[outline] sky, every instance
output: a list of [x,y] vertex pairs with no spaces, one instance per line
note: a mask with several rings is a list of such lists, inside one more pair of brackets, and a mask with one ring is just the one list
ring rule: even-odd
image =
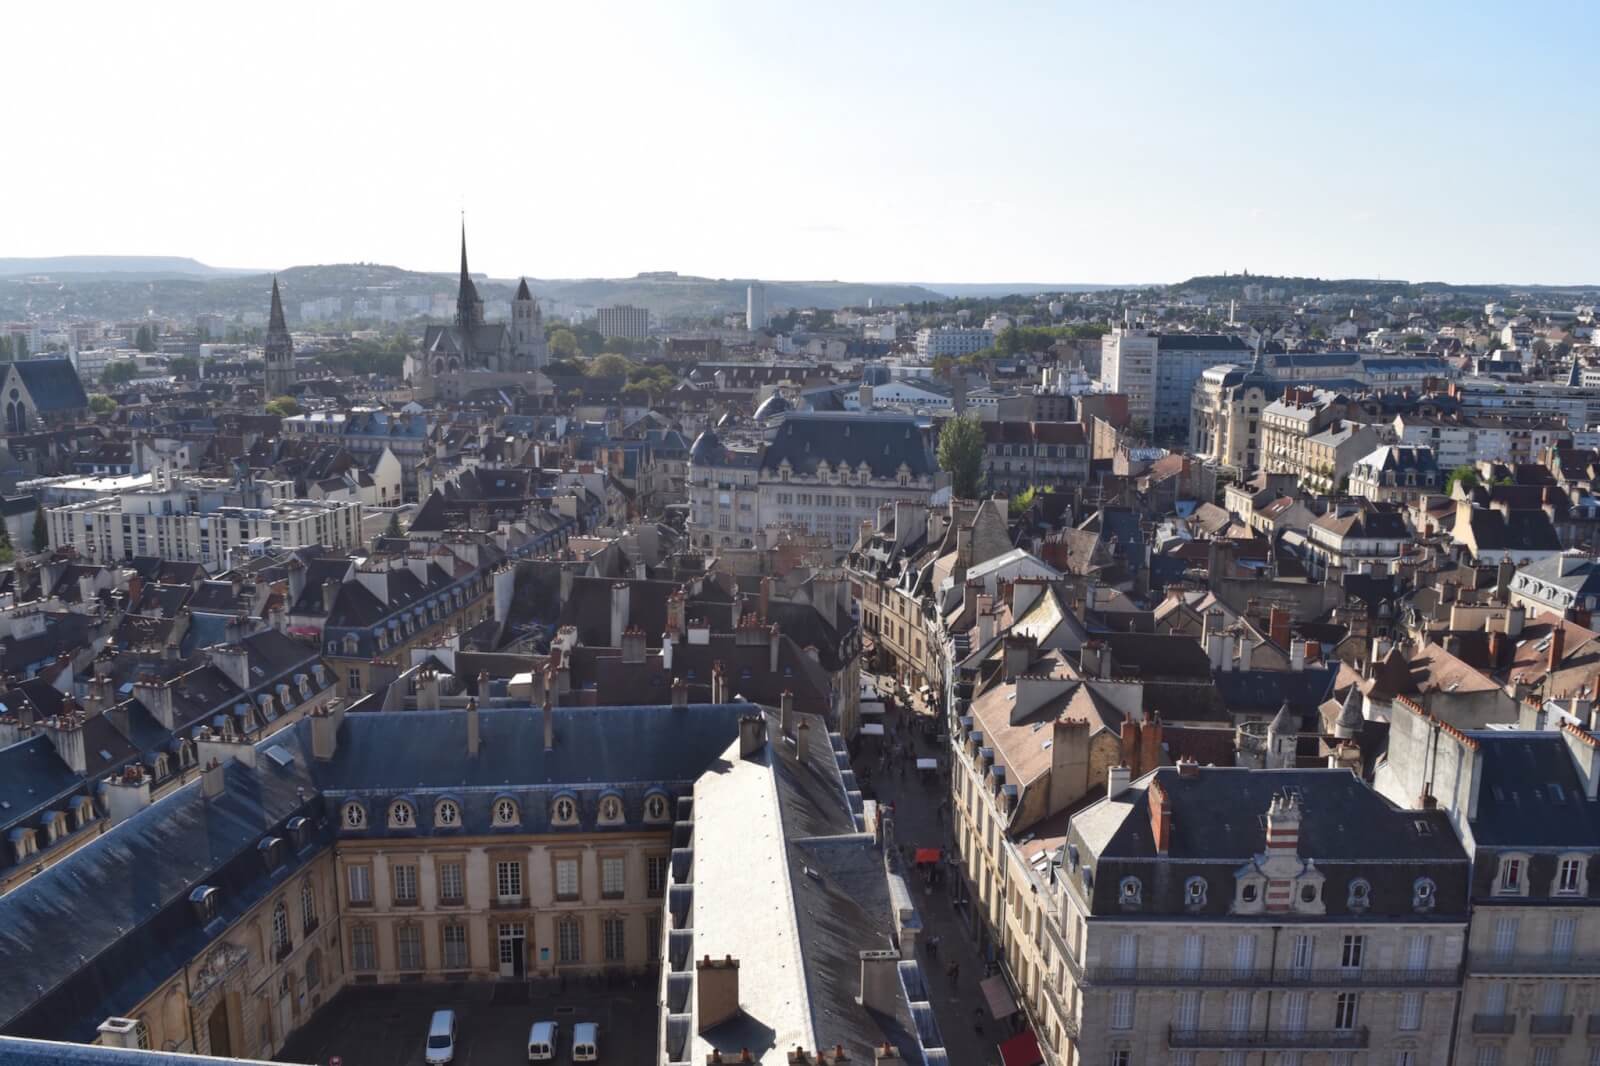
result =
[[4,92],[8,161],[0,170],[0,256],[179,254],[234,268],[359,261],[453,271],[464,210],[474,271],[500,276],[613,277],[660,269],[718,277],[950,282],[1145,283],[1227,272],[1470,282],[1600,283],[1593,218],[1600,95],[1585,5],[1452,3],[1192,4],[768,2],[356,3],[89,3],[11,4]]

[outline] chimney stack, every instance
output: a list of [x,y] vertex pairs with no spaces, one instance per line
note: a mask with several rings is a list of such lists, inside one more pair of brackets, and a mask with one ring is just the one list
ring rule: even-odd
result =
[[766,742],[766,719],[764,714],[742,715],[739,720],[740,740],[740,759],[747,759],[763,750]]
[[219,797],[225,789],[224,766],[220,760],[214,757],[204,767],[202,773],[202,794],[207,799],[213,799]]
[[1553,623],[1553,627],[1549,640],[1547,664],[1547,671],[1552,673],[1559,669],[1564,655],[1564,623],[1558,620]]
[[785,689],[782,693],[780,699],[780,734],[784,737],[792,737],[795,732],[794,696],[792,690]]
[[546,753],[553,751],[555,744],[554,721],[554,709],[551,698],[547,689],[543,713],[543,731],[544,749]]
[[696,963],[697,1031],[702,1034],[732,1018],[740,1012],[739,997],[739,961],[725,955],[724,960],[714,960],[707,955]]
[[1129,767],[1125,765],[1117,765],[1108,768],[1107,787],[1107,798],[1115,798],[1127,791],[1131,780],[1131,772]]
[[466,718],[467,752],[470,757],[476,757],[480,750],[480,727],[478,701],[473,698],[468,700],[466,707]]
[[1147,799],[1154,847],[1159,854],[1164,855],[1168,854],[1171,840],[1173,814],[1169,804],[1167,795],[1158,780],[1153,780],[1147,791]]
[[1269,639],[1276,645],[1285,650],[1289,649],[1291,637],[1291,621],[1289,612],[1283,608],[1275,606],[1270,609],[1269,618]]
[[631,589],[628,583],[620,581],[613,584],[611,590],[611,624],[610,628],[611,640],[610,647],[620,647],[630,618],[630,607]]
[[688,685],[682,678],[675,677],[672,684],[671,695],[672,706],[676,708],[685,708],[688,703]]

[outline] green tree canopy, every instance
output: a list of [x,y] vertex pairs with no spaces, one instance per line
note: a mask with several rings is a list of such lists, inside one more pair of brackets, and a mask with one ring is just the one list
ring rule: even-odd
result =
[[975,499],[981,490],[985,452],[985,440],[982,427],[976,418],[963,416],[949,420],[940,432],[937,454],[939,466],[950,475],[952,490],[957,498]]
[[552,359],[571,359],[581,354],[581,348],[577,338],[571,329],[563,327],[554,330],[547,338],[549,354]]
[[180,356],[168,360],[168,369],[176,378],[184,380],[196,380],[199,376],[199,364],[197,359],[185,356]]
[[301,406],[291,396],[278,396],[265,405],[265,413],[277,415],[281,417],[289,417],[301,413]]
[[43,551],[48,546],[48,526],[42,502],[36,508],[32,533],[33,538],[32,545],[34,551]]
[[1463,464],[1453,469],[1447,478],[1445,485],[1446,494],[1453,494],[1455,486],[1458,482],[1462,483],[1469,489],[1476,487],[1479,482],[1478,475],[1474,467],[1468,464]]
[[586,369],[586,373],[590,376],[602,377],[617,376],[627,376],[634,365],[625,356],[615,353],[604,353],[591,360]]
[[109,414],[117,409],[118,405],[114,399],[104,394],[96,394],[89,397],[88,405],[91,412],[97,415]]
[[140,325],[136,331],[135,338],[135,344],[139,351],[147,353],[155,351],[157,346],[156,340],[151,325]]
[[137,365],[134,359],[113,359],[107,363],[101,374],[102,383],[108,385],[124,384],[133,380],[137,375]]
[[392,538],[399,538],[404,534],[400,522],[399,513],[397,509],[396,511],[391,512],[389,520],[384,531],[384,536]]

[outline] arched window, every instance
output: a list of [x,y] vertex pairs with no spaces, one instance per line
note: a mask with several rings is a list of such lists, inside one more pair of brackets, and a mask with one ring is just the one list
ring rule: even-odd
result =
[[320,984],[320,953],[314,951],[306,958],[305,971],[305,983],[307,990],[315,990]]
[[317,927],[318,922],[314,886],[309,878],[302,883],[301,890],[301,902],[303,922],[303,932],[308,935]]
[[1204,878],[1198,877],[1191,877],[1185,883],[1185,904],[1190,907],[1201,907],[1205,905],[1207,896],[1207,884]]
[[519,823],[519,813],[517,805],[514,801],[508,798],[500,798],[494,804],[494,824],[498,826],[511,826]]
[[1432,911],[1436,901],[1436,884],[1431,878],[1421,877],[1414,882],[1413,891],[1413,905],[1415,910],[1423,912]]
[[290,944],[290,936],[287,907],[284,901],[280,899],[274,906],[272,918],[272,938],[274,955],[275,959],[281,959],[287,954]]
[[569,796],[560,796],[555,800],[552,810],[552,820],[554,824],[563,825],[573,824],[577,818],[577,806],[573,798]]
[[648,821],[657,822],[666,820],[668,813],[668,805],[666,795],[659,793],[653,793],[646,799],[645,810],[645,816]]
[[599,811],[600,822],[607,824],[613,824],[620,823],[623,819],[623,806],[620,797],[609,795],[602,799]]
[[414,813],[411,806],[408,802],[401,800],[393,802],[389,811],[389,823],[392,828],[408,828],[414,825]]
[[365,809],[357,802],[350,802],[343,807],[343,821],[346,829],[359,829],[364,828],[366,820]]
[[445,828],[454,828],[460,824],[459,808],[453,800],[441,800],[436,807],[436,825]]
[[1370,907],[1371,885],[1366,879],[1357,878],[1350,883],[1347,902],[1349,908],[1353,911],[1362,911]]
[[1142,884],[1138,878],[1129,876],[1122,879],[1119,886],[1119,903],[1125,906],[1138,906],[1142,900]]

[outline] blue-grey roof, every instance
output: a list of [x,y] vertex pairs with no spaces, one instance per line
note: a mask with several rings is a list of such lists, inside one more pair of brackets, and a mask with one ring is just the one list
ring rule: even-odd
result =
[[84,780],[63,761],[47,736],[41,734],[0,749],[0,825],[8,826],[31,815],[84,785]]
[[227,1057],[211,1057],[163,1051],[129,1049],[106,1046],[0,1037],[0,1061],[10,1066],[125,1066],[267,1066],[260,1060],[249,1060]]
[[1504,731],[1479,731],[1468,734],[1478,745],[1477,761],[1482,767],[1475,815],[1471,820],[1474,842],[1482,847],[1570,847],[1587,851],[1600,847],[1600,805],[1588,799],[1565,740],[1556,732]]
[[775,472],[786,459],[796,474],[813,475],[823,460],[836,469],[843,465],[853,470],[866,462],[874,478],[895,479],[903,463],[913,477],[931,476],[938,469],[929,437],[915,417],[880,413],[786,412],[762,454],[761,468]]
[[[88,400],[77,372],[70,360],[57,358],[29,360],[9,364],[13,372],[20,377],[40,412],[68,411],[87,407]],[[4,383],[2,387],[9,388],[9,383]]]

